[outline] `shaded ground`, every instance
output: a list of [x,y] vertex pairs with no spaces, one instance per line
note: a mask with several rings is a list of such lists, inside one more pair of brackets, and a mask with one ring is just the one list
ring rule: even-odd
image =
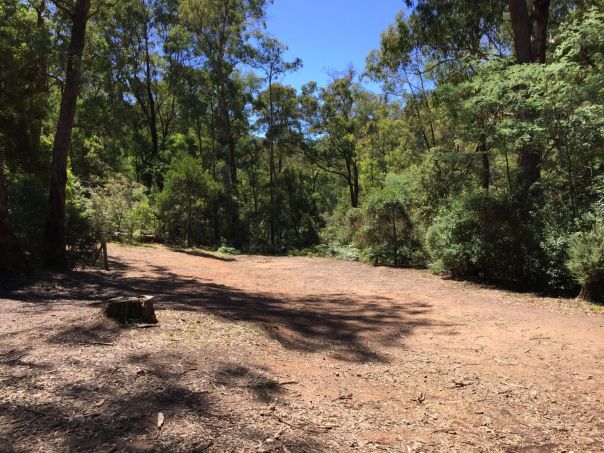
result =
[[[4,289],[0,297],[0,452],[43,451],[397,451],[557,451],[604,451],[604,315],[572,301],[540,298],[445,281],[421,271],[380,268],[329,259],[282,257],[222,257],[200,252],[183,253],[160,247],[111,247],[112,270],[75,273],[20,288]],[[122,329],[98,316],[104,300],[127,294],[155,294],[159,327]],[[164,417],[158,428],[158,414]]]

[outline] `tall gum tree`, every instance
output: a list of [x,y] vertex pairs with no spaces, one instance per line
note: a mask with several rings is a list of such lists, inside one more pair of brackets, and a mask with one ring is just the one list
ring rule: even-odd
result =
[[235,245],[239,245],[241,233],[239,227],[237,143],[232,117],[234,84],[233,78],[237,67],[244,61],[249,53],[253,31],[259,28],[264,17],[267,0],[182,0],[179,12],[185,26],[194,36],[195,53],[200,57],[209,70],[217,99],[216,124],[216,139],[224,154],[228,169],[225,191],[228,199],[229,223],[228,239]]
[[[382,36],[381,49],[372,56],[374,70],[392,76],[413,68],[413,64],[420,60],[420,74],[441,71],[437,77],[442,77],[446,74],[451,78],[457,77],[460,72],[454,72],[460,67],[465,68],[464,58],[469,56],[478,62],[494,58],[506,58],[512,55],[515,64],[542,64],[546,62],[548,52],[550,21],[555,11],[559,15],[590,2],[565,0],[490,0],[481,3],[479,8],[473,0],[409,0],[405,2],[411,10],[407,15],[400,14],[395,24]],[[518,174],[516,191],[522,206],[528,207],[532,187],[540,179],[541,151],[528,142],[517,149]],[[477,150],[482,156],[482,185],[487,186],[490,172],[483,139],[479,139]],[[447,70],[447,64],[453,71]]]
[[360,172],[359,157],[356,147],[356,142],[363,133],[363,126],[368,120],[366,113],[360,107],[360,100],[365,93],[357,82],[354,71],[350,69],[347,74],[342,77],[337,78],[326,87],[318,91],[315,84],[307,84],[303,89],[302,102],[305,120],[308,125],[308,133],[317,137],[314,144],[304,148],[305,153],[311,162],[319,168],[342,178],[346,183],[349,193],[351,206],[355,208],[359,206],[360,197],[359,170]]
[[74,4],[70,5],[66,2],[55,0],[56,7],[64,10],[71,20],[71,26],[70,43],[68,48],[65,80],[62,94],[58,121],[52,149],[51,175],[49,189],[48,210],[44,238],[44,254],[46,265],[63,268],[68,265],[66,253],[65,210],[68,156],[80,85],[82,69],[82,57],[85,45],[86,30],[92,0],[76,0]]
[[251,57],[251,65],[263,72],[268,94],[268,100],[266,120],[266,140],[269,150],[269,177],[270,213],[270,244],[273,249],[275,246],[275,237],[277,208],[275,205],[276,193],[276,174],[277,172],[275,154],[275,146],[277,139],[278,131],[275,108],[275,99],[273,87],[275,82],[288,72],[295,71],[301,67],[302,63],[300,59],[289,62],[284,61],[283,55],[287,49],[283,44],[272,38],[268,37],[261,37],[259,46],[257,50]]

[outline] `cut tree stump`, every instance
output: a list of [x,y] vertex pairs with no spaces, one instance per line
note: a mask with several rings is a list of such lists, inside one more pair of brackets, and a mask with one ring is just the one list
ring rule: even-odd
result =
[[155,314],[152,296],[140,296],[136,297],[120,297],[110,300],[103,309],[104,316],[117,321],[123,324],[132,323],[155,324],[158,322]]

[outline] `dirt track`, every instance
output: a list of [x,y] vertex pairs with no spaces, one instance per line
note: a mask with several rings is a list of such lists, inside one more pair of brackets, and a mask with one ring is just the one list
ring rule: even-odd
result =
[[[539,298],[443,280],[423,271],[380,268],[329,259],[282,257],[218,257],[210,254],[176,252],[160,247],[110,248],[114,270],[76,273],[0,293],[0,451],[414,451],[553,451],[598,452],[604,450],[604,315],[572,301]],[[102,302],[122,294],[153,294],[157,297],[159,328],[121,330],[97,316]],[[164,425],[157,428],[158,412],[164,415]]]

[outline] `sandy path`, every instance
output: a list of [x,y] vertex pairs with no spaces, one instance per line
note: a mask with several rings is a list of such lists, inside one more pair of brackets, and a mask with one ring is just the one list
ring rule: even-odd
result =
[[[602,451],[604,447],[604,316],[571,301],[540,298],[446,281],[422,271],[383,268],[327,259],[296,257],[217,257],[203,253],[190,254],[149,247],[112,247],[116,270],[72,276],[54,283],[54,295],[45,284],[6,292],[0,310],[14,321],[0,328],[5,355],[26,346],[30,364],[47,363],[49,350],[81,365],[101,370],[128,363],[117,368],[122,384],[138,377],[142,366],[151,383],[154,378],[180,385],[197,398],[202,392],[208,407],[221,408],[211,422],[206,412],[152,399],[126,408],[110,400],[111,381],[84,391],[84,397],[108,407],[103,416],[114,420],[121,413],[148,411],[136,422],[147,429],[108,430],[85,445],[112,449],[191,451],[193,444],[208,451],[374,451]],[[91,305],[118,293],[152,293],[158,297],[160,326],[135,335],[100,329],[97,321],[90,329],[65,337],[74,321],[95,313]],[[25,406],[31,398],[7,393],[30,391],[36,370],[24,375],[0,355],[6,389],[0,392],[5,409]],[[0,414],[0,440],[23,449],[40,448],[34,436],[14,429],[22,419]],[[64,421],[54,433],[51,450],[75,449]],[[169,414],[171,430],[161,436],[147,425],[159,409]],[[74,410],[72,402],[58,396],[51,372],[47,399],[62,411]],[[88,333],[110,339],[111,346],[92,346],[67,349]],[[47,338],[62,339],[32,344],[39,332],[24,329],[24,316],[32,326],[52,324]],[[78,381],[84,388],[92,378],[78,373],[75,365],[55,379]],[[47,419],[38,413],[39,431],[48,435]],[[184,368],[172,376],[166,368]],[[66,314],[68,304],[79,308]],[[3,420],[8,433],[2,436]]]

